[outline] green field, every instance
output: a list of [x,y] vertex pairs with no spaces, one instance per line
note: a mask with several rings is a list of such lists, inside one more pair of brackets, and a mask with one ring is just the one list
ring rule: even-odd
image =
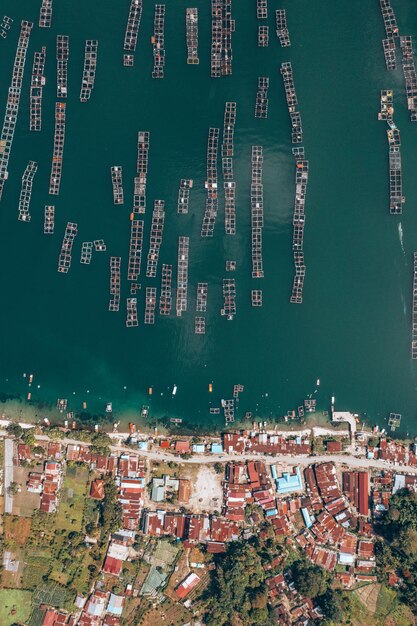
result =
[[28,591],[3,589],[0,589],[0,622],[1,626],[10,626],[15,623],[26,622],[30,614],[32,593]]
[[81,531],[82,525],[85,497],[86,497],[89,472],[88,468],[84,465],[80,466],[68,466],[60,496],[59,508],[56,517],[56,528],[60,528],[77,531]]

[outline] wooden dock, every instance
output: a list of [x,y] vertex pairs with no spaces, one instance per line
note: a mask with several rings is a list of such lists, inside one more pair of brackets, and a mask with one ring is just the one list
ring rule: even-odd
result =
[[256,96],[255,107],[255,118],[266,119],[268,115],[268,109],[269,101],[268,97],[269,83],[269,77],[258,77],[258,88]]
[[157,289],[154,287],[146,287],[145,306],[144,323],[148,325],[155,323],[155,310],[157,299]]
[[80,102],[86,102],[90,99],[92,91],[94,88],[97,62],[98,40],[86,40],[84,56],[84,62],[82,80],[80,94]]
[[9,88],[0,140],[0,199],[1,201],[4,185],[9,173],[8,167],[18,115],[22,85],[26,59],[26,55],[33,23],[23,20],[21,23],[21,28],[14,61],[11,84]]
[[161,289],[159,303],[159,311],[160,315],[164,316],[168,316],[170,314],[172,306],[172,265],[164,264],[162,266],[162,270]]
[[50,205],[45,205],[44,214],[44,234],[54,234],[55,207]]
[[165,39],[165,4],[155,4],[154,23],[154,34],[152,38],[153,48],[153,63],[152,78],[159,79],[164,78],[165,58],[165,49],[164,45]]
[[179,187],[178,197],[177,214],[188,214],[190,189],[193,187],[193,180],[189,179],[181,179]]
[[58,260],[58,272],[63,273],[68,273],[71,265],[73,243],[78,231],[78,226],[76,223],[68,222],[66,228]]
[[198,47],[198,8],[186,8],[186,35],[187,57],[187,64],[195,65],[199,64]]
[[52,0],[43,0],[40,8],[39,23],[39,28],[50,28],[52,20]]
[[122,176],[122,166],[111,166],[111,178],[113,193],[113,200],[115,205],[119,205],[124,203],[123,183]]
[[66,35],[57,35],[56,46],[57,77],[57,98],[67,98],[68,92],[68,70],[69,48],[69,37]]
[[263,148],[260,146],[252,146],[251,171],[251,187],[250,191],[251,203],[251,237],[252,251],[251,255],[252,259],[252,278],[264,278],[262,250],[263,246],[263,227],[264,223],[263,204],[263,186],[262,179],[263,157]]
[[42,47],[41,52],[35,52],[34,57],[31,81],[30,94],[30,131],[41,131],[42,121],[42,103],[43,87],[45,84],[44,70],[46,57],[46,47]]
[[62,174],[63,156],[65,137],[66,115],[66,104],[61,102],[56,102],[55,111],[55,122],[54,143],[51,172],[50,177],[49,194],[54,195],[59,195]]
[[22,182],[19,200],[18,211],[19,211],[18,218],[19,221],[24,221],[28,222],[32,219],[29,211],[30,205],[33,182],[34,177],[37,171],[38,166],[36,162],[30,160],[24,171],[22,178]]
[[207,191],[207,196],[204,215],[201,230],[201,237],[212,237],[214,232],[214,228],[218,210],[218,187],[217,166],[218,154],[219,128],[210,128],[208,136],[207,155],[207,178],[205,183],[205,187]]
[[141,265],[141,260],[143,244],[144,222],[143,220],[131,220],[131,227],[128,262],[128,281],[136,281],[140,275]]
[[[131,0],[130,5],[124,40],[124,50],[131,53],[136,51],[137,41],[139,32],[142,13],[142,7],[143,3],[142,0]],[[124,66],[133,66],[133,54],[124,54]],[[126,63],[126,59],[127,57],[131,58],[132,63]]]
[[176,315],[181,316],[187,309],[188,285],[188,273],[189,251],[189,237],[184,236],[180,236],[178,243],[178,256],[177,279],[176,308]]
[[156,277],[160,248],[162,241],[165,217],[165,202],[161,200],[154,200],[154,208],[152,218],[150,236],[150,245],[147,260],[146,276],[150,278]]
[[110,290],[109,311],[119,311],[120,306],[121,286],[121,256],[110,256]]

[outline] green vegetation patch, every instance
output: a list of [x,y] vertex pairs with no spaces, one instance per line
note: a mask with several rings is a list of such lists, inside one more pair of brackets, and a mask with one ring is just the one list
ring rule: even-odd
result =
[[56,528],[61,528],[71,530],[81,531],[83,518],[84,504],[87,493],[87,486],[89,475],[89,470],[85,465],[78,466],[68,466],[60,496],[60,502],[56,518]]
[[25,591],[13,589],[0,589],[0,624],[3,626],[10,626],[15,623],[26,622],[29,617],[31,604],[32,593],[29,591]]

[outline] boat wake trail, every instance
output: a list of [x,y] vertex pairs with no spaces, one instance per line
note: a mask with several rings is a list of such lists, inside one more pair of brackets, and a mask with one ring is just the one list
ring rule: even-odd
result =
[[398,225],[398,231],[400,243],[404,255],[405,257],[405,251],[403,241],[403,230],[401,222]]

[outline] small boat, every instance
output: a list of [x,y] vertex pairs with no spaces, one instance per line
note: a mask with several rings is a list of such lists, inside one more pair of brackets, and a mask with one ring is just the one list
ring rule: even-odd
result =
[[182,423],[182,419],[180,418],[170,418],[170,422],[176,424],[180,424]]
[[320,379],[317,379],[316,384],[318,387],[320,384]]
[[43,420],[45,425],[48,426],[50,426],[50,422],[48,418],[45,417]]
[[68,420],[66,420],[68,419],[64,420],[64,427],[67,428],[68,428]]
[[149,406],[143,405],[141,409],[140,417],[141,416],[143,418],[147,418],[149,414]]
[[73,431],[74,430],[76,429],[76,421],[74,420],[73,419],[71,427]]
[[31,392],[28,392],[27,396],[27,400],[30,401],[31,399]]
[[153,391],[153,388],[151,387],[149,387],[148,392],[149,395],[152,395]]
[[173,387],[172,394],[173,396],[176,395],[177,391],[177,385],[174,385]]
[[213,390],[213,386],[211,382],[208,386],[208,391],[211,393]]
[[97,432],[98,432],[99,428],[99,426],[100,425],[96,424],[94,426],[94,431]]
[[85,410],[87,409],[87,403],[85,401],[82,403],[82,407],[84,411]]
[[33,374],[30,374],[29,379],[29,383],[30,385],[33,381]]
[[108,402],[106,406],[106,410],[105,408],[106,413],[111,413],[112,411],[112,403],[110,402]]

